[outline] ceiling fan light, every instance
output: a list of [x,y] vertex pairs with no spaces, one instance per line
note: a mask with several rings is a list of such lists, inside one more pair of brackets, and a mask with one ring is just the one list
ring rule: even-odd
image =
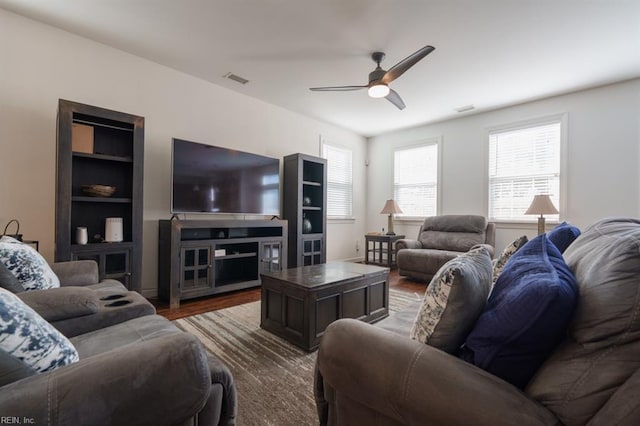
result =
[[389,94],[390,90],[388,86],[385,84],[380,83],[372,86],[368,88],[368,95],[373,98],[381,98],[385,97]]

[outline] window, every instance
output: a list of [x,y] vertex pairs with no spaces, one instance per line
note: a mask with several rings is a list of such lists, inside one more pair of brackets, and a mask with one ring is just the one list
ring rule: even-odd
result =
[[[560,162],[561,140],[561,119],[551,121],[541,122],[523,127],[489,132],[489,216],[491,220],[518,221],[532,221],[536,218],[524,214],[536,194],[548,194],[558,210],[560,210]],[[559,215],[547,215],[546,219],[557,220]]]
[[327,214],[328,218],[352,218],[353,177],[352,176],[352,151],[324,143],[321,144],[322,157],[327,159]]
[[438,142],[430,144],[399,149],[394,152],[394,198],[403,212],[399,217],[421,217],[437,215],[438,195],[438,157]]

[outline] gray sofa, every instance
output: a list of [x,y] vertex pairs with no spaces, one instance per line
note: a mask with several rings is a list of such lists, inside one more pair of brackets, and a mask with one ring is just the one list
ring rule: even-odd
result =
[[495,224],[487,221],[485,217],[476,215],[440,215],[426,218],[419,231],[416,239],[401,239],[396,242],[398,273],[402,276],[407,276],[422,281],[430,281],[433,276],[445,263],[479,244],[485,244],[492,257],[493,255],[495,240]]
[[539,369],[523,391],[475,366],[435,348],[409,339],[408,334],[417,310],[417,304],[374,325],[352,320],[340,320],[330,325],[322,339],[317,358],[315,392],[321,425],[469,425],[640,425],[640,306],[640,219],[606,219],[595,224],[584,232],[564,253],[565,261],[575,275],[579,288],[578,304],[566,337]]
[[63,284],[62,288],[19,293],[19,297],[68,337],[78,352],[80,361],[42,374],[26,368],[15,358],[0,349],[0,414],[29,420],[34,424],[80,425],[234,425],[237,411],[234,380],[227,367],[216,357],[209,355],[195,336],[182,331],[165,318],[154,314],[155,308],[139,294],[128,291],[116,281],[97,282],[97,268],[89,262],[71,262],[52,266]]

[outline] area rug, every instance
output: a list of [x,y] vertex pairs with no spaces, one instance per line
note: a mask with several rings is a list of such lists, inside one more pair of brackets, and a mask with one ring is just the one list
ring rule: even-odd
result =
[[[314,425],[318,424],[313,392],[313,376],[316,352],[309,353],[260,328],[260,301],[184,318],[173,321],[178,327],[197,336],[208,350],[225,362],[234,376],[238,395],[238,418],[236,423],[240,426],[267,425],[271,426],[302,425]],[[420,297],[416,294],[390,289],[390,313],[396,312]]]

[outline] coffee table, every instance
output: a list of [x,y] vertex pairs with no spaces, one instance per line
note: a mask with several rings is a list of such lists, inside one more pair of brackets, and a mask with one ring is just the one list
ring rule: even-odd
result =
[[261,309],[261,327],[308,351],[316,349],[327,326],[334,321],[341,318],[353,318],[372,323],[388,316],[389,300],[389,268],[346,262],[330,262],[328,263],[294,268],[276,272],[262,274]]

